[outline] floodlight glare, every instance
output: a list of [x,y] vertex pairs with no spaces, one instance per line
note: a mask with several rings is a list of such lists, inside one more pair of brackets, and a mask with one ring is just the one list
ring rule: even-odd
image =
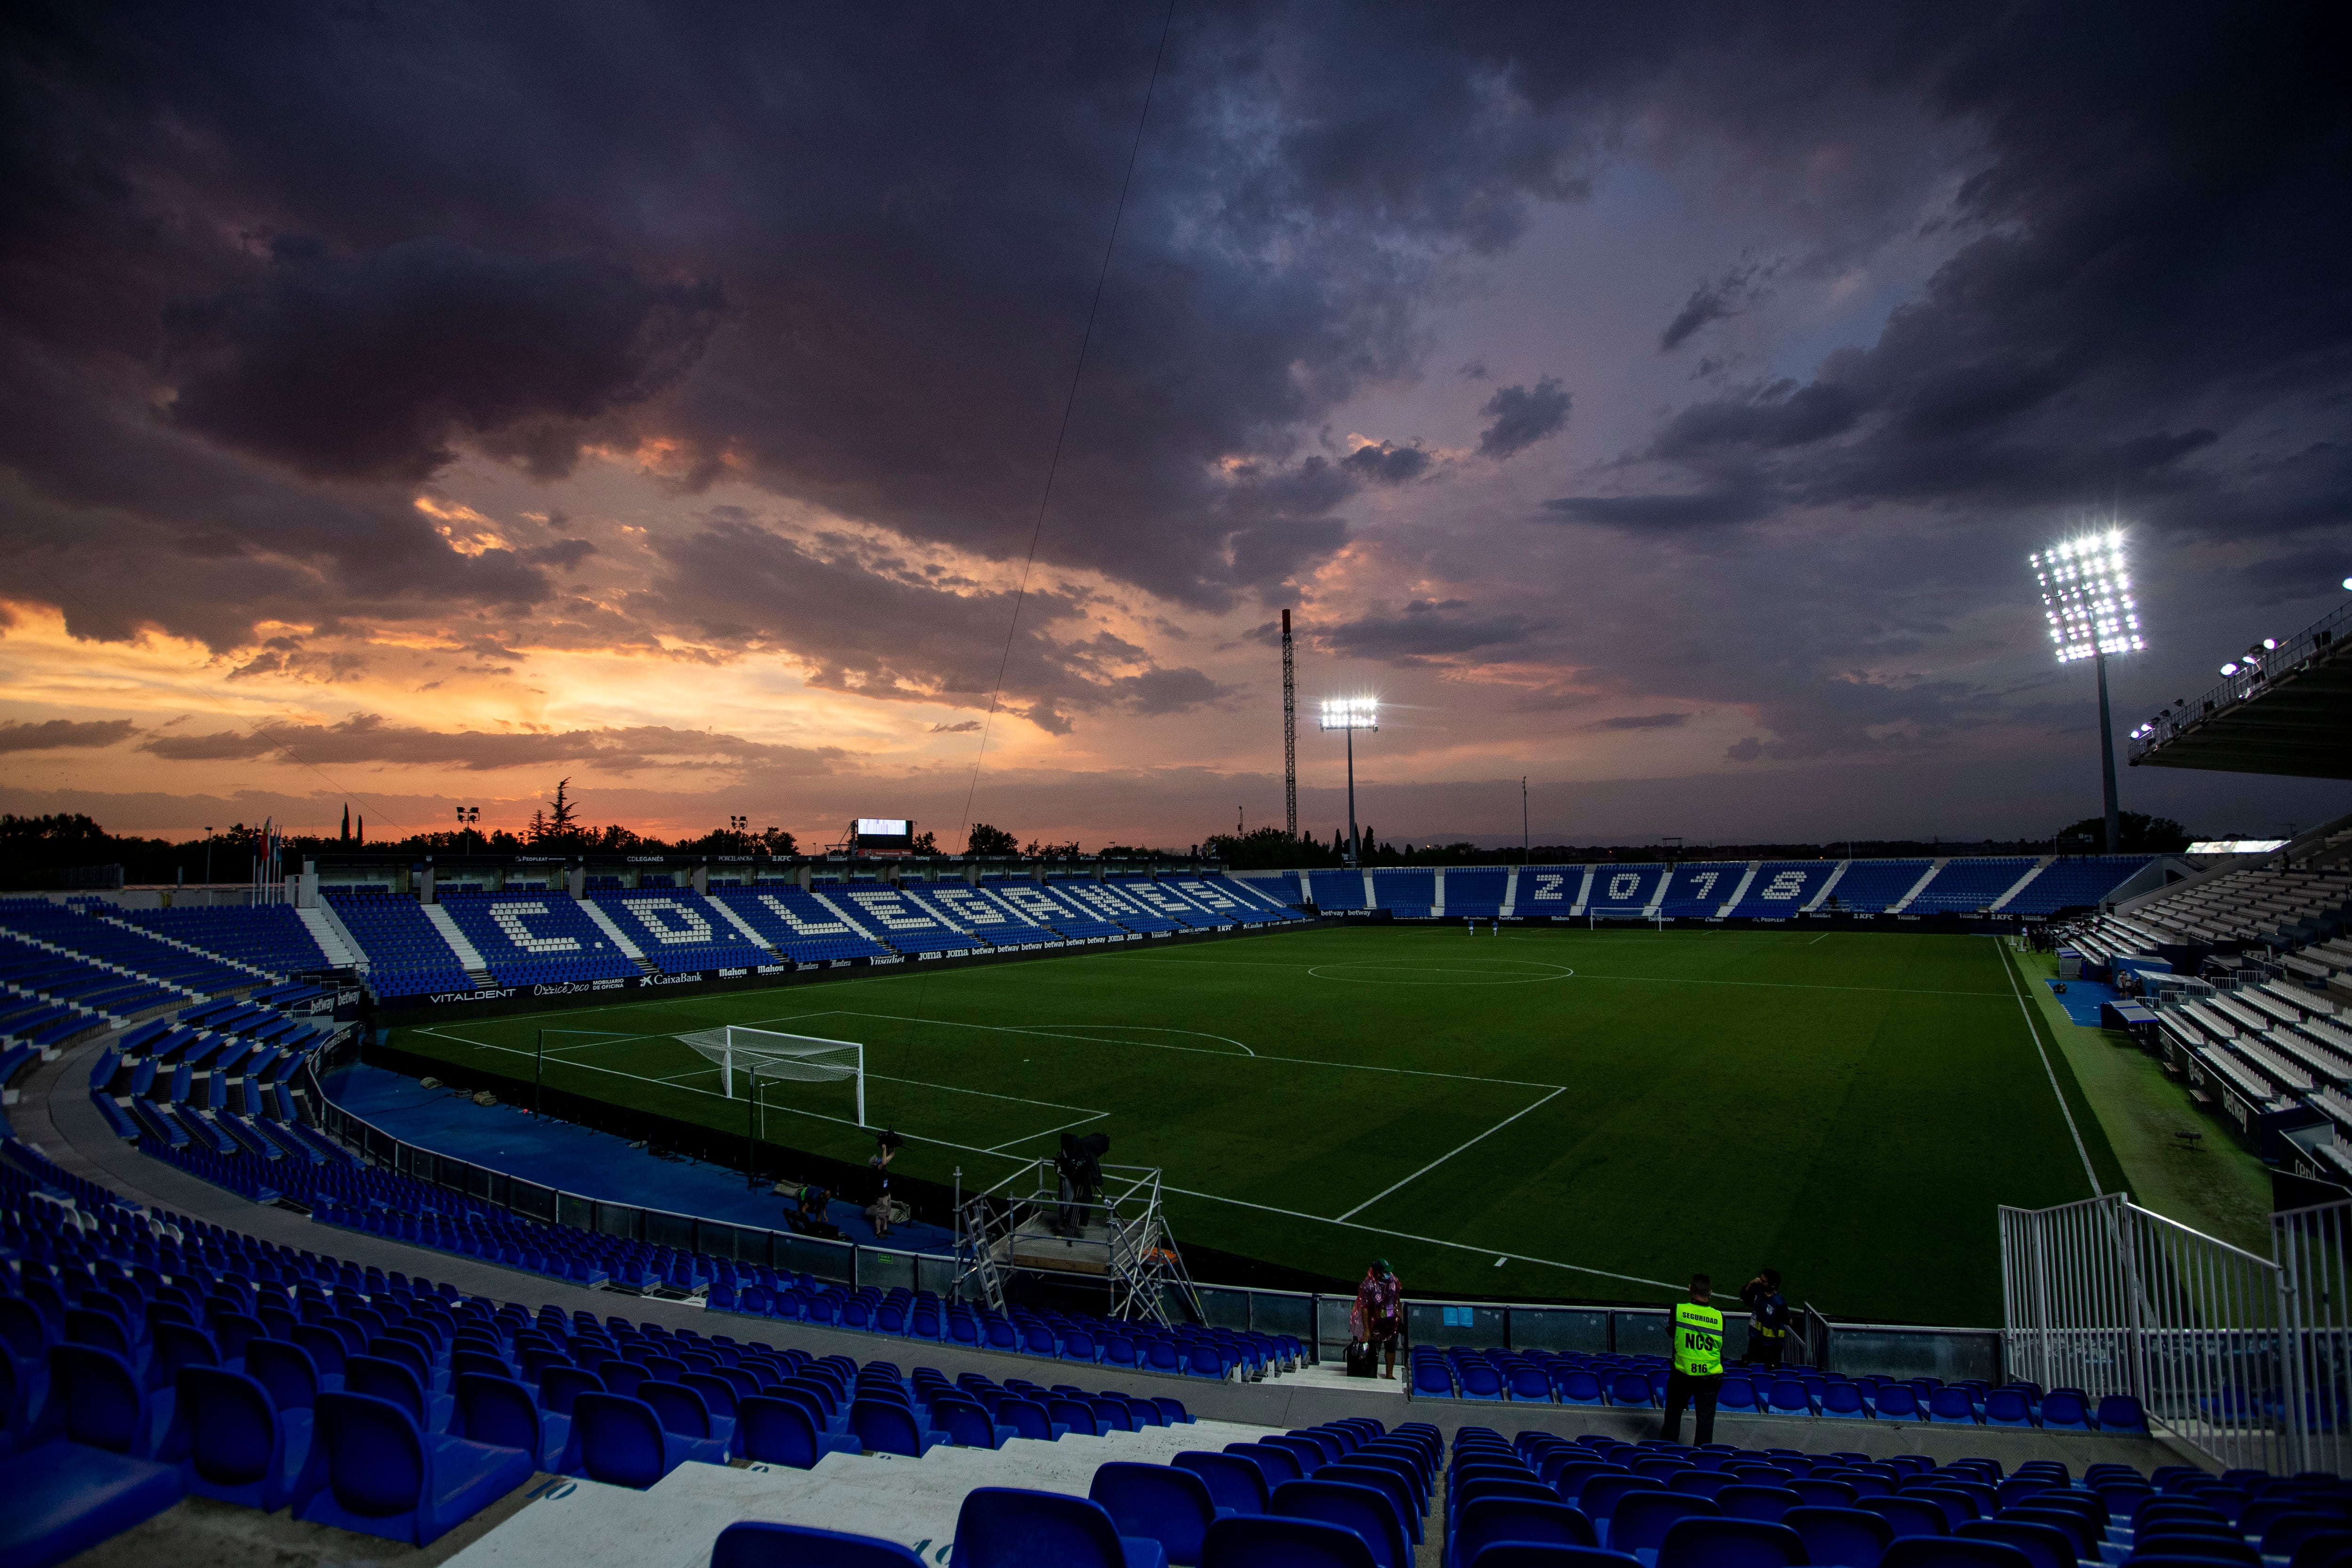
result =
[[2225,678],[2234,676],[2238,671],[2240,667],[2235,661],[2223,663],[2219,668],[2219,673]]
[[2067,663],[2095,656],[2140,651],[2145,647],[2131,593],[2121,531],[2108,531],[2062,543],[2031,556],[2059,661]]
[[1361,866],[1361,845],[1356,819],[1352,756],[1353,734],[1359,730],[1377,731],[1379,702],[1373,696],[1324,699],[1320,706],[1320,728],[1324,731],[1346,731],[1349,824],[1348,852],[1350,865]]
[[2105,663],[2109,656],[2144,650],[2145,646],[2130,587],[2123,530],[2112,528],[2058,543],[2031,556],[2056,655],[2062,665],[2090,659],[2096,669],[2105,804],[2105,847],[2111,855],[2120,849],[2120,817],[2115,775]]

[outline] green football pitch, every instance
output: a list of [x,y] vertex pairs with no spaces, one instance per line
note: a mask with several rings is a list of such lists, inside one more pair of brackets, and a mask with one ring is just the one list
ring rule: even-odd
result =
[[[971,1190],[1055,1148],[1062,1130],[1107,1131],[1112,1163],[1161,1166],[1181,1239],[1351,1281],[1374,1255],[1391,1258],[1414,1293],[1660,1301],[1696,1269],[1734,1284],[1768,1262],[1782,1269],[1790,1296],[1833,1315],[1969,1325],[2000,1321],[1996,1205],[2048,1205],[2090,1195],[2087,1159],[2112,1187],[2114,1157],[2063,1058],[2037,1036],[2011,956],[1991,937],[1887,932],[1532,928],[1494,935],[1442,925],[1283,931],[1213,943],[1136,946],[1053,959],[400,1028],[391,1043],[406,1051],[526,1079],[544,1026],[547,1085],[732,1131],[746,1126],[747,1102],[676,1035],[729,1023],[863,1044],[869,1122],[905,1135],[900,1171]],[[770,1142],[859,1162],[871,1151],[845,1083],[768,1082],[761,1091]]]

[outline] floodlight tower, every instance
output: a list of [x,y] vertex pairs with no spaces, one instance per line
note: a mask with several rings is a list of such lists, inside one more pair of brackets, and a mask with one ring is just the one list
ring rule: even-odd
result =
[[2057,657],[2062,665],[2091,658],[2096,673],[2102,757],[2106,851],[2119,852],[2119,817],[2105,663],[2108,656],[2143,650],[2145,646],[2131,594],[2122,530],[2111,529],[2060,543],[2030,557],[2040,588]]
[[1295,842],[1298,836],[1296,772],[1296,702],[1292,636],[1289,608],[1282,611],[1281,632],[1284,739],[1286,758],[1286,826],[1289,838]]
[[1361,868],[1360,845],[1356,816],[1352,761],[1352,735],[1357,730],[1378,731],[1378,699],[1370,697],[1327,699],[1321,704],[1320,728],[1326,731],[1339,730],[1346,732],[1349,853],[1351,865]]

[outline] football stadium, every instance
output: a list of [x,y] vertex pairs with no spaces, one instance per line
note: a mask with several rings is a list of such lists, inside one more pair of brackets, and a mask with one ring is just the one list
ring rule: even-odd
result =
[[[2231,132],[2219,101],[2295,101],[2284,29],[2249,66],[2202,26],[2147,19],[2148,62],[2076,54],[2059,19],[1885,31],[1701,45],[1697,28],[1599,15],[1573,39],[1541,19],[1097,15],[499,17],[461,5],[441,17],[15,23],[19,222],[0,247],[58,319],[7,338],[22,585],[1,586],[0,960],[0,1568],[181,1563],[492,1568],[2352,1568],[2352,579],[2341,575],[2340,345],[2119,348],[2083,291],[1964,331],[1945,320],[2060,273],[2158,291],[2087,206],[2016,174],[2075,160],[2117,188],[2133,159],[2048,118],[2095,74],[2163,185],[2203,188],[2191,144],[2241,134],[2231,174],[2342,142],[2324,123]],[[1486,346],[1444,385],[1485,426],[1380,439],[1469,335],[1544,335],[1634,370],[1575,411],[1623,440],[1518,496],[1501,468],[1568,431],[1564,383]],[[1712,269],[1638,353],[1542,302],[1599,283],[1569,213]],[[2217,198],[2136,218],[2150,233],[2256,230],[2267,258],[2197,252],[2197,299],[2345,297],[2266,255],[2335,247]],[[1894,552],[1873,579],[1853,519],[1901,504]],[[1014,406],[1049,432],[1030,468],[987,434]],[[1490,552],[1448,506],[1546,529]],[[2308,381],[2319,413],[2230,398]]]

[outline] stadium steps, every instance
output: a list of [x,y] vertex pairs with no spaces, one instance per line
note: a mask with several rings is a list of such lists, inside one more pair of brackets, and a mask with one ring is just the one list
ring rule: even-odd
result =
[[1928,869],[1903,896],[1888,908],[1887,914],[1899,914],[1906,910],[1927,889],[1935,879],[1951,861],[1951,858],[1938,858],[1932,860]]
[[1716,910],[1716,918],[1727,918],[1747,895],[1764,863],[1759,859],[1748,862],[1741,879],[1728,898],[1723,900]]
[[491,1530],[469,1552],[469,1560],[497,1563],[502,1568],[643,1568],[653,1542],[700,1543],[738,1520],[761,1519],[865,1535],[881,1534],[909,1548],[923,1543],[926,1562],[953,1539],[963,1498],[978,1487],[1003,1486],[1085,1497],[1099,1464],[1114,1460],[1161,1464],[1185,1450],[1221,1450],[1227,1442],[1255,1442],[1282,1429],[1202,1419],[1179,1426],[1046,1441],[1013,1437],[997,1449],[941,1445],[919,1459],[889,1455],[827,1455],[808,1471],[781,1466],[739,1468],[687,1461],[644,1492],[580,1479],[561,1507],[529,1507]]
[[1832,895],[1839,883],[1853,862],[1848,859],[1838,862],[1813,899],[1802,907],[1801,912],[1809,914],[1818,911]]
[[1988,907],[1989,912],[1999,912],[2004,909],[2055,862],[2056,856],[2043,856],[2012,885]]
[[488,961],[465,935],[446,909],[436,903],[422,905],[422,911],[456,954],[475,989],[495,989],[498,983],[491,973]]
[[607,936],[620,952],[637,965],[641,973],[650,974],[658,973],[656,966],[646,956],[644,952],[593,899],[581,900],[581,906],[592,920]]
[[215,950],[166,935],[159,931],[109,915],[95,916],[102,923],[132,932],[141,937],[252,975],[260,980],[283,978],[273,973]]
[[731,926],[756,948],[779,959],[783,956],[769,940],[747,921],[727,901],[706,893],[702,895],[704,901],[716,910]]
[[362,963],[356,946],[330,910],[323,905],[316,907],[297,909],[297,915],[333,967],[357,970]]

